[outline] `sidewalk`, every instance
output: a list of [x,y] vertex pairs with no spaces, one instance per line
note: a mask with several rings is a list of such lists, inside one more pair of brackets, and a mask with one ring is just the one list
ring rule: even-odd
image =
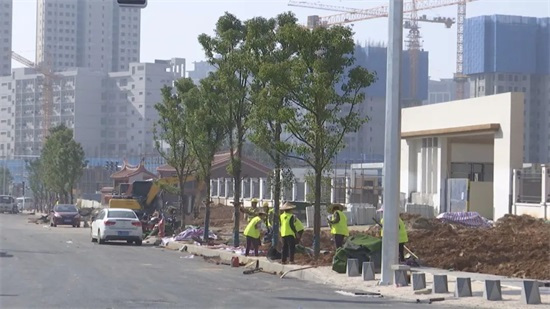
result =
[[[362,277],[349,277],[345,274],[339,274],[333,271],[327,266],[298,270],[305,267],[300,265],[285,265],[275,262],[270,262],[264,257],[247,257],[222,249],[214,249],[181,242],[171,242],[166,245],[167,249],[185,251],[191,254],[209,257],[219,257],[222,262],[230,262],[232,257],[238,256],[240,262],[246,264],[258,260],[261,268],[267,272],[279,274],[291,270],[297,270],[287,274],[284,278],[294,278],[333,286],[337,290],[344,290],[350,292],[377,292],[387,297],[397,298],[414,302],[418,299],[423,300],[436,297],[444,297],[445,300],[436,304],[464,308],[513,308],[517,309],[532,308],[534,305],[526,305],[521,302],[521,279],[474,273],[457,272],[431,268],[413,268],[412,271],[422,272],[426,273],[426,286],[430,289],[433,282],[433,275],[445,274],[448,278],[448,289],[451,293],[416,295],[410,286],[406,287],[382,286],[377,285],[381,274],[376,274],[376,281],[363,281]],[[485,279],[496,280],[501,280],[503,301],[488,301],[483,298],[484,283]],[[456,277],[471,277],[473,297],[457,298],[453,296],[455,287]],[[542,306],[547,307],[550,303],[550,287],[540,287]]]

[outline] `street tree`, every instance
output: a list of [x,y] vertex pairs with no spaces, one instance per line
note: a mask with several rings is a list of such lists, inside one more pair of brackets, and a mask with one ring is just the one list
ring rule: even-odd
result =
[[13,176],[11,174],[10,170],[5,166],[1,166],[0,169],[0,191],[5,195],[9,194],[10,188],[12,184],[13,180]]
[[211,195],[211,169],[214,156],[219,150],[227,132],[227,124],[220,121],[216,114],[223,113],[224,115],[226,106],[221,101],[221,93],[216,73],[212,73],[210,76],[200,81],[200,85],[190,93],[190,99],[185,101],[186,105],[186,118],[188,133],[192,138],[189,140],[191,148],[194,154],[198,168],[198,180],[203,181],[206,187],[205,211],[204,226],[204,239],[208,240],[210,217]]
[[288,49],[279,47],[280,31],[285,24],[296,24],[297,20],[291,13],[279,14],[276,18],[268,19],[260,17],[246,21],[247,31],[246,45],[251,55],[250,67],[253,74],[250,96],[252,103],[250,122],[251,132],[248,138],[269,156],[274,166],[274,171],[272,175],[273,185],[272,189],[274,202],[273,231],[272,246],[277,246],[279,235],[279,210],[282,188],[282,177],[285,166],[285,159],[289,149],[282,139],[282,135],[284,131],[284,125],[292,115],[289,105],[289,98],[288,91],[276,83],[271,83],[269,74],[265,74],[261,70],[269,69],[271,65],[278,65],[290,59],[292,52]]
[[239,246],[239,235],[240,217],[239,210],[241,194],[242,154],[243,146],[249,127],[249,118],[251,107],[249,96],[252,73],[250,69],[250,55],[245,45],[246,35],[246,26],[232,14],[226,13],[217,20],[214,37],[203,33],[197,38],[203,48],[208,62],[215,67],[219,82],[218,86],[221,92],[221,100],[226,106],[225,113],[216,113],[220,121],[228,124],[227,132],[229,141],[230,155],[230,163],[227,171],[233,176],[234,192],[234,213],[235,219],[233,233],[234,246]]
[[35,210],[44,211],[44,206],[47,202],[48,195],[46,187],[43,180],[44,176],[43,168],[41,162],[39,158],[35,159],[26,161],[26,168],[28,175],[29,183],[29,187],[33,194],[33,198]]
[[[190,95],[196,87],[191,79],[186,78],[175,81],[175,93],[173,93],[173,88],[168,86],[163,87],[161,90],[163,101],[154,105],[159,115],[159,121],[155,124],[153,132],[155,143],[155,147],[162,158],[166,160],[167,164],[174,168],[178,179],[177,193],[179,198],[179,209],[181,216],[181,228],[185,228],[185,218],[186,216],[184,206],[185,198],[185,184],[188,178],[195,171],[195,165],[193,153],[190,145],[187,126],[185,119],[185,101],[191,99]],[[163,144],[167,145],[166,149]]]
[[354,43],[351,28],[336,26],[328,28],[322,27],[310,30],[293,23],[287,23],[279,29],[278,47],[292,54],[291,58],[284,62],[265,65],[262,71],[272,84],[283,89],[288,97],[290,107],[284,111],[290,113],[284,127],[294,138],[286,142],[288,157],[301,160],[311,167],[315,175],[314,230],[314,254],[317,259],[320,252],[320,212],[322,180],[323,172],[339,150],[343,148],[343,139],[346,134],[357,131],[367,119],[357,112],[357,105],[364,101],[363,89],[368,86],[375,80],[375,76],[365,68],[354,65]]
[[85,155],[81,144],[75,141],[73,137],[73,131],[62,124],[51,129],[41,154],[41,170],[44,173],[42,179],[47,188],[54,193],[60,202],[69,203],[73,203],[73,190],[77,181],[79,180],[87,163],[85,159]]

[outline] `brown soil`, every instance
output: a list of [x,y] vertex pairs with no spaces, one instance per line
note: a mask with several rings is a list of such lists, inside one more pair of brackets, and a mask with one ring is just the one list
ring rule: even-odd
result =
[[[233,220],[234,208],[230,206],[225,206],[221,204],[216,205],[212,205],[210,215],[210,227],[223,227],[230,224],[233,225]],[[199,213],[198,217],[191,220],[190,224],[201,226],[204,226],[205,209],[206,208],[202,207]]]
[[458,225],[440,223],[437,219],[426,220],[423,224],[426,228],[409,230],[409,247],[426,264],[433,267],[463,271],[484,273],[516,277],[546,280],[550,279],[550,225],[527,215],[521,216],[506,215],[505,217],[497,221],[495,228],[481,229],[470,228]]
[[[427,219],[416,215],[402,214],[401,217],[404,221],[408,231],[409,241],[407,245],[420,259],[427,266],[460,271],[476,272],[507,276],[545,280],[550,280],[550,224],[526,215],[520,216],[508,215],[497,221],[495,228],[471,228],[456,224],[443,223],[437,219]],[[331,266],[334,252],[334,244],[329,231],[323,230],[321,240],[321,249],[330,252],[322,255],[316,263],[307,253],[297,253],[295,259],[296,263],[301,265],[310,264],[321,266]],[[226,206],[213,206],[211,216],[214,227],[222,227],[228,231],[232,229],[233,208]],[[313,231],[308,229],[304,233],[300,244],[308,248],[313,248]],[[351,231],[351,235],[362,233],[376,237],[380,236],[380,227],[373,226],[363,232]],[[203,225],[204,210],[195,224]],[[267,251],[269,245],[263,244],[262,250]]]

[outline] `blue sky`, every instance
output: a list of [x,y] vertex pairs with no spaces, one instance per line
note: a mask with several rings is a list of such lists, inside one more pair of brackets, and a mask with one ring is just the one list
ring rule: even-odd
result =
[[[149,0],[149,6],[142,11],[141,38],[141,62],[150,62],[156,59],[168,59],[174,57],[187,58],[187,70],[192,70],[193,66],[192,62],[204,60],[204,54],[196,39],[200,33],[212,34],[217,19],[227,11],[244,20],[256,16],[273,17],[282,12],[293,11],[304,25],[308,15],[331,16],[332,12],[306,8],[291,7],[287,6],[288,1],[277,0]],[[456,68],[456,25],[449,29],[440,24],[421,23],[421,31],[424,49],[430,52],[430,76],[435,79],[451,77]],[[543,17],[550,17],[550,0],[478,0],[468,4],[467,17],[498,14]],[[36,0],[14,0],[13,31],[13,50],[32,60],[35,58],[36,11]],[[369,41],[378,42],[387,42],[388,18],[379,18],[354,23],[355,39],[362,43]],[[339,0],[312,1],[308,2],[318,2],[356,8],[367,8],[382,5],[388,5],[388,1],[373,0],[353,1]],[[431,17],[456,17],[456,5],[418,12]],[[14,62],[13,67],[21,67],[19,63]]]

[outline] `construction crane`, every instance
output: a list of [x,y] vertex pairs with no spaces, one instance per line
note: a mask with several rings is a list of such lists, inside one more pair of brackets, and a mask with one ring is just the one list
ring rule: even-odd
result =
[[[403,13],[410,13],[430,9],[454,5],[458,5],[457,16],[457,69],[454,78],[457,83],[457,98],[460,99],[464,98],[464,85],[467,79],[463,72],[463,60],[464,22],[466,14],[466,4],[477,0],[418,0],[410,2],[404,3]],[[338,11],[345,11],[345,13],[337,14],[324,17],[312,16],[308,16],[308,27],[327,26],[343,24],[382,17],[387,17],[389,14],[389,6],[383,6],[367,9],[354,9],[351,11],[347,8],[340,7],[315,3],[315,4],[302,1],[296,1],[290,0],[288,5],[293,6],[318,8],[318,9]]]
[[33,62],[22,56],[13,51],[11,53],[11,58],[26,66],[30,68],[34,68],[39,72],[44,75],[42,86],[42,101],[43,99],[42,110],[43,115],[42,124],[42,143],[44,143],[49,132],[50,125],[51,121],[51,117],[53,113],[53,81],[62,77],[57,75],[50,70],[47,66],[43,65],[37,65]]

